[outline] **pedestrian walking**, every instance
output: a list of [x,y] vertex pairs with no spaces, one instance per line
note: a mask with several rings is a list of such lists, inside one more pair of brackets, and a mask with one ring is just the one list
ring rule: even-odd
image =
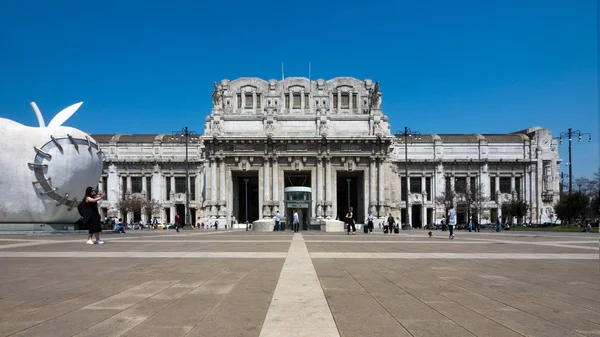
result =
[[298,233],[299,231],[299,216],[297,210],[295,210],[293,214],[293,229],[295,233]]
[[453,205],[451,205],[447,215],[448,215],[448,223],[449,235],[449,239],[454,239],[454,233],[453,235],[455,224],[456,226],[456,212]]
[[347,214],[346,215],[346,219],[348,231],[347,232],[349,236],[350,234],[350,229],[352,226],[352,235],[356,235],[356,229],[354,220],[353,207],[350,207],[350,208]]
[[179,214],[180,213],[176,213],[175,220],[175,227],[177,232],[179,232],[179,228],[181,225],[181,218]]

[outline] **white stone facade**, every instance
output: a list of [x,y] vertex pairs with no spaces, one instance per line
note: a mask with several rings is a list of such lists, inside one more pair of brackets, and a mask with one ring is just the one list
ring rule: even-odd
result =
[[[203,134],[198,140],[188,144],[192,217],[194,222],[227,224],[273,218],[278,210],[285,222],[293,209],[300,209],[304,229],[319,228],[319,219],[344,218],[348,202],[355,210],[358,223],[363,223],[369,211],[381,221],[388,213],[400,218],[406,203],[402,195],[402,180],[405,176],[405,145],[408,150],[408,174],[410,182],[408,219],[402,220],[416,226],[440,222],[445,209],[436,200],[444,191],[447,178],[453,188],[456,181],[481,184],[486,198],[482,221],[491,220],[490,209],[501,215],[501,205],[518,195],[529,204],[529,215],[523,220],[534,222],[553,221],[553,206],[558,197],[559,158],[556,141],[549,130],[536,127],[509,134],[425,135],[404,144],[404,135],[392,135],[387,117],[381,109],[382,97],[378,83],[343,77],[330,80],[309,81],[305,78],[288,78],[284,81],[243,78],[215,83],[212,112],[205,118]],[[109,199],[101,204],[105,216],[117,216],[116,203],[121,196],[138,193],[161,202],[162,212],[154,215],[165,222],[173,222],[175,214],[185,203],[185,148],[182,143],[170,141],[172,135],[95,135],[107,157],[100,189],[106,190]],[[287,192],[298,186],[310,188],[309,194]]]

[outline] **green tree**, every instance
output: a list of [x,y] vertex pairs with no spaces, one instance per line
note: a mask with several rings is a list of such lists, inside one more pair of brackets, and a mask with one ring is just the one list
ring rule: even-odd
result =
[[586,214],[587,209],[590,204],[590,198],[585,194],[581,192],[576,192],[569,195],[564,195],[561,199],[555,206],[555,211],[558,217],[562,220],[571,223],[573,219],[579,219],[583,220]]
[[520,196],[516,199],[514,199],[508,203],[503,204],[502,208],[503,214],[506,214],[509,219],[509,223],[513,223],[512,218],[517,216],[517,220],[520,224],[524,216],[526,216],[529,206],[526,201],[522,200]]

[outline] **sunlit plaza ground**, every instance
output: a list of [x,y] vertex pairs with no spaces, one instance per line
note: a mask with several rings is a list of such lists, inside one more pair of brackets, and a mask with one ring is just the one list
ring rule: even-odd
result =
[[405,231],[393,235],[380,233],[348,235],[316,232],[266,232],[185,230],[178,233],[171,231],[130,231],[126,234],[104,235],[105,245],[86,245],[83,235],[24,236],[0,235],[0,336],[403,336],[600,336],[600,278],[598,233],[495,232],[490,230],[474,233],[458,231],[454,240],[448,240],[447,232],[437,231],[432,239],[423,230]]

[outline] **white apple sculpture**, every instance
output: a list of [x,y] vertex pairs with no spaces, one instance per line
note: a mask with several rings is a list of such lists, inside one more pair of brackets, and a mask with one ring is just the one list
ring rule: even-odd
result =
[[76,205],[81,201],[88,186],[97,187],[103,166],[103,155],[97,143],[87,134],[74,128],[62,126],[84,102],[71,105],[57,114],[46,127],[41,113],[34,102],[30,103],[37,116],[39,127],[29,127],[8,119],[0,118],[0,161],[2,169],[0,175],[0,223],[30,223],[66,224],[73,223],[80,218]]

